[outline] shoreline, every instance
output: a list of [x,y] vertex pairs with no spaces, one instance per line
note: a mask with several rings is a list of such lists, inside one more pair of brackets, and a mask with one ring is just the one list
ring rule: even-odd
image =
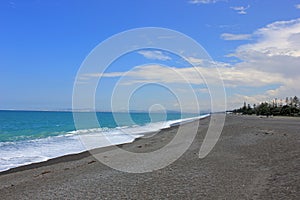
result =
[[[104,151],[108,150],[114,146],[121,147],[126,144],[131,144],[141,139],[144,137],[147,137],[147,135],[151,135],[153,133],[146,133],[143,137],[139,138],[135,138],[134,141],[117,145],[108,146],[104,147],[100,147],[95,149],[90,150],[86,150],[82,152],[71,154],[69,154],[49,159],[44,161],[32,163],[29,164],[16,167],[3,171],[0,172],[0,176],[3,174],[7,174],[28,170],[45,166],[52,165],[62,162],[67,162],[81,159],[86,157],[91,156],[91,152],[100,151]],[[180,125],[183,125],[191,123],[198,120],[202,120],[211,117],[209,116],[205,116],[205,117],[198,119],[194,119],[194,120],[181,123],[177,123],[167,128],[162,128],[159,132],[173,129],[177,129]]]
[[[140,174],[133,174],[117,171],[99,162],[87,152],[55,158],[44,162],[16,168],[0,173],[0,196],[4,199],[37,198],[49,199],[58,198],[73,198],[98,199],[108,198],[159,199],[163,198],[172,199],[221,199],[297,199],[300,195],[300,118],[260,118],[256,116],[237,116],[229,114],[226,118],[225,125],[221,137],[212,151],[204,159],[199,159],[198,155],[200,147],[207,130],[209,122],[208,118],[199,121],[198,134],[190,147],[178,160],[166,167],[152,172]],[[131,143],[120,145],[122,149],[133,152],[152,152],[167,144],[176,134],[177,127],[171,127],[158,133],[151,137],[138,139]],[[196,125],[195,121],[182,126],[188,127]],[[97,151],[105,151],[110,149],[101,148]]]

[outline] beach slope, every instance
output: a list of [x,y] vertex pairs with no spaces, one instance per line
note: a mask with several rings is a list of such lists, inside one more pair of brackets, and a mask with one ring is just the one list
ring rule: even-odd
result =
[[[197,135],[192,145],[177,161],[162,169],[148,173],[136,174],[121,172],[110,168],[99,162],[87,152],[75,155],[66,156],[41,163],[21,167],[0,173],[0,199],[167,199],[275,199],[299,199],[300,195],[300,118],[287,118],[283,117],[267,118],[260,118],[256,116],[243,116],[227,115],[225,125],[220,139],[212,151],[204,159],[199,159],[199,149],[207,130],[210,118],[201,120]],[[139,139],[130,144],[126,144],[119,146],[126,150],[136,152],[148,152],[160,148],[169,142],[178,129],[174,127],[162,131],[152,137]],[[183,126],[196,126],[196,121]],[[110,150],[104,148],[99,151]]]

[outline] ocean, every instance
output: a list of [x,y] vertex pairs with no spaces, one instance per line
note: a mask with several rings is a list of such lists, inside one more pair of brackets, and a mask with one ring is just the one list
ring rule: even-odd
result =
[[[144,136],[146,133],[158,131],[175,125],[207,116],[207,115],[186,114],[174,113],[151,113],[151,116],[147,113],[130,113],[131,120],[127,120],[128,114],[122,113],[100,112],[96,113],[100,126],[99,128],[89,124],[88,119],[83,129],[76,130],[73,119],[73,112],[27,111],[0,111],[0,171],[5,171],[12,168],[25,165],[44,161],[61,156],[78,153],[88,150],[88,148],[97,148],[106,146],[133,142],[136,138]],[[97,140],[92,146],[86,147],[80,140],[81,136],[95,137]],[[107,140],[99,141],[99,135],[107,137],[109,142]],[[85,113],[76,113],[84,115]]]

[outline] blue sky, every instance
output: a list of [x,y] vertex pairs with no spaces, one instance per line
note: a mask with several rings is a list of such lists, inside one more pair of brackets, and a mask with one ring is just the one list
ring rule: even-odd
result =
[[[300,95],[299,83],[300,73],[299,67],[300,61],[300,0],[199,0],[169,0],[161,1],[157,0],[149,1],[144,0],[128,1],[75,1],[59,0],[48,1],[36,0],[32,1],[14,0],[7,1],[3,0],[0,4],[0,25],[1,29],[0,40],[0,109],[48,109],[53,110],[71,108],[73,87],[77,72],[81,64],[91,50],[100,43],[113,35],[133,28],[152,27],[161,27],[178,31],[192,38],[202,45],[218,66],[224,81],[227,97],[227,107],[231,108],[242,105],[243,100],[252,103],[295,95]],[[110,104],[112,91],[116,83],[124,75],[116,72],[124,72],[135,69],[145,74],[145,80],[149,80],[148,74],[157,74],[164,69],[163,65],[178,69],[191,67],[175,55],[171,55],[167,52],[152,50],[145,50],[129,54],[113,63],[106,73],[106,77],[100,83],[96,99],[97,107],[102,110],[110,110]],[[176,98],[170,94],[167,89],[156,89],[155,85],[139,90],[133,97],[130,109],[145,110],[153,105],[162,104],[166,109],[177,110]],[[209,96],[202,83],[193,82],[193,89],[200,91],[196,95],[203,109],[209,108]],[[171,77],[158,76],[159,82],[164,82]],[[174,80],[180,94],[181,83]],[[136,73],[124,78],[134,80]],[[183,110],[192,111],[192,107],[187,107]],[[187,59],[195,59],[192,55]]]

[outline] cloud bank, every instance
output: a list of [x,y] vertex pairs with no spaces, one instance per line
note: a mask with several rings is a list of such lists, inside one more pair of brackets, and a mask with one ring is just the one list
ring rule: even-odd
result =
[[[234,52],[228,56],[237,58],[241,61],[237,63],[229,63],[203,60],[203,59],[191,56],[184,58],[194,66],[184,68],[176,66],[167,67],[159,64],[155,64],[136,66],[132,70],[125,72],[114,72],[99,74],[86,74],[81,78],[83,80],[95,77],[101,77],[106,78],[119,77],[123,77],[122,86],[144,83],[176,84],[179,89],[180,85],[191,84],[196,89],[198,93],[205,94],[209,93],[205,87],[206,81],[215,82],[221,78],[224,82],[227,91],[229,91],[228,100],[228,108],[235,108],[241,105],[244,100],[251,104],[257,103],[275,98],[284,98],[287,96],[300,95],[300,22],[300,18],[287,21],[278,21],[267,25],[257,30],[250,34],[222,34],[221,37],[227,40],[244,40],[252,38],[248,43],[238,46]],[[172,58],[159,51],[148,50],[138,52],[148,59],[171,60]],[[218,73],[215,72],[215,67],[218,67]],[[177,92],[185,92],[179,90]]]
[[[236,94],[237,99],[243,96],[252,103],[255,103],[274,98],[283,98],[287,96],[296,95],[300,95],[300,80],[300,25],[300,18],[287,21],[278,21],[270,24],[254,32],[252,35],[258,38],[256,42],[239,46],[233,55],[243,61],[233,66],[238,70],[245,69],[250,69],[260,71],[266,79],[272,79],[274,85],[277,81],[279,85],[273,89],[267,90],[261,93],[253,95],[246,95]],[[249,73],[248,77],[255,74]],[[268,85],[272,86],[271,81]]]

